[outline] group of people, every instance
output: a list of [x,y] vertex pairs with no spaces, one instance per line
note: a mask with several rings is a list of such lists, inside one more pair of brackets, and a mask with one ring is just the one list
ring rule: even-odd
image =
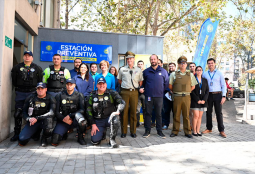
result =
[[[118,128],[121,127],[121,138],[126,138],[128,130],[128,123],[130,126],[130,136],[136,139],[136,128],[140,126],[140,112],[141,106],[143,111],[145,132],[142,137],[147,138],[150,134],[153,122],[156,122],[157,135],[162,138],[166,138],[162,131],[168,129],[170,122],[170,113],[173,112],[173,127],[170,137],[177,137],[180,127],[180,117],[182,112],[185,137],[191,138],[194,136],[202,136],[200,131],[201,119],[204,111],[206,111],[207,122],[206,124],[207,128],[203,133],[208,133],[212,132],[212,109],[214,105],[218,124],[218,129],[222,137],[226,137],[224,130],[222,111],[222,105],[225,100],[226,83],[221,72],[215,69],[215,60],[211,58],[207,60],[208,68],[208,72],[204,72],[201,66],[195,67],[194,63],[190,63],[190,71],[186,70],[187,66],[187,57],[181,56],[178,60],[178,70],[175,63],[169,63],[169,73],[163,67],[163,62],[154,54],[149,57],[151,66],[144,70],[144,62],[141,60],[137,62],[137,66],[135,66],[135,54],[130,51],[126,52],[125,56],[127,65],[120,68],[119,73],[114,66],[110,67],[109,62],[104,60],[100,62],[99,67],[103,72],[97,73],[97,64],[91,62],[90,67],[80,59],[74,60],[74,69],[69,70],[61,65],[62,60],[59,54],[53,55],[53,65],[51,65],[43,71],[41,67],[33,63],[33,55],[31,51],[24,51],[24,61],[13,67],[12,72],[12,80],[16,92],[14,116],[15,120],[14,135],[10,141],[19,141],[20,146],[26,145],[30,139],[39,140],[42,130],[41,145],[46,147],[51,136],[51,144],[56,147],[61,141],[67,139],[69,129],[77,128],[77,141],[82,145],[86,144],[84,137],[88,127],[91,127],[91,143],[97,145],[106,138],[106,133],[107,127],[110,127],[110,139],[109,144],[114,148],[118,147],[115,139],[117,135]],[[22,118],[27,121],[25,127],[21,130],[22,122]]]

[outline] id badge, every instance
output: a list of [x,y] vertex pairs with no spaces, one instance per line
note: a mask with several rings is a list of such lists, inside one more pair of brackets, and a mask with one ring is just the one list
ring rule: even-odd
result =
[[210,86],[213,86],[213,82],[210,82]]
[[148,101],[151,101],[151,97],[148,97]]
[[202,94],[202,91],[200,89],[200,94]]

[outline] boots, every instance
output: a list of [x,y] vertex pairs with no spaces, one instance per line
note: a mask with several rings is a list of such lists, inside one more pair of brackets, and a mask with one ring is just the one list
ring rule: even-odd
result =
[[15,123],[14,132],[14,136],[9,140],[13,142],[18,140],[19,139],[19,135],[21,131],[22,118],[18,117],[20,118],[15,118]]
[[120,125],[119,118],[119,116],[115,116],[111,121],[110,126],[110,140],[109,144],[110,144],[112,148],[117,148],[119,147],[115,140],[115,139],[117,135],[118,129]]
[[78,141],[80,144],[81,145],[86,145],[87,144],[84,138],[82,133],[79,132],[78,135],[77,143]]
[[41,141],[41,146],[43,147],[47,147],[48,146],[47,137],[43,135],[42,134]]

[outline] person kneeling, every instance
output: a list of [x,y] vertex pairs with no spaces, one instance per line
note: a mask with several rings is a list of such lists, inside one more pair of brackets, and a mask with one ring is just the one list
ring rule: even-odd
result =
[[[118,146],[115,140],[120,123],[119,115],[121,111],[123,111],[125,104],[124,100],[121,97],[116,91],[109,89],[107,89],[107,86],[106,81],[104,77],[101,77],[97,82],[97,90],[92,92],[89,97],[87,104],[87,117],[92,126],[91,135],[91,144],[96,145],[100,144],[101,140],[107,139],[106,138],[106,131],[107,127],[110,127],[110,140],[109,144],[110,144],[112,148],[117,148]],[[117,112],[116,110],[117,107]]]
[[46,94],[47,90],[46,84],[45,84],[41,82],[37,84],[37,92],[36,94],[32,94],[26,98],[23,109],[23,117],[27,122],[25,126],[21,132],[19,136],[19,145],[22,146],[26,145],[33,135],[39,132],[43,129],[43,134],[41,140],[41,146],[46,147],[48,143],[47,142],[47,138],[51,137],[51,133],[53,128],[53,119],[56,106],[56,102],[54,98],[50,95]]
[[66,82],[66,90],[65,90],[60,93],[56,95],[56,114],[57,120],[58,118],[57,124],[53,132],[52,140],[52,144],[53,146],[57,146],[59,145],[59,141],[67,138],[67,131],[70,129],[77,128],[78,134],[78,138],[77,142],[78,142],[82,145],[86,145],[86,142],[83,137],[83,132],[84,134],[86,130],[86,126],[87,122],[83,115],[84,113],[84,98],[82,94],[74,90],[76,83],[74,79],[68,79]]

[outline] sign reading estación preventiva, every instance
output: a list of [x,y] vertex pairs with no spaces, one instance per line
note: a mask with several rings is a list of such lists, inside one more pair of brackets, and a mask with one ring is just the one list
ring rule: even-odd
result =
[[112,63],[112,45],[101,45],[89,44],[73,43],[59,42],[41,41],[41,53],[40,60],[43,61],[52,61],[54,53],[55,54],[60,54],[62,58],[62,62],[73,62],[76,58],[80,58],[83,62],[88,63],[95,63],[99,64],[102,60],[107,60],[111,65]]

